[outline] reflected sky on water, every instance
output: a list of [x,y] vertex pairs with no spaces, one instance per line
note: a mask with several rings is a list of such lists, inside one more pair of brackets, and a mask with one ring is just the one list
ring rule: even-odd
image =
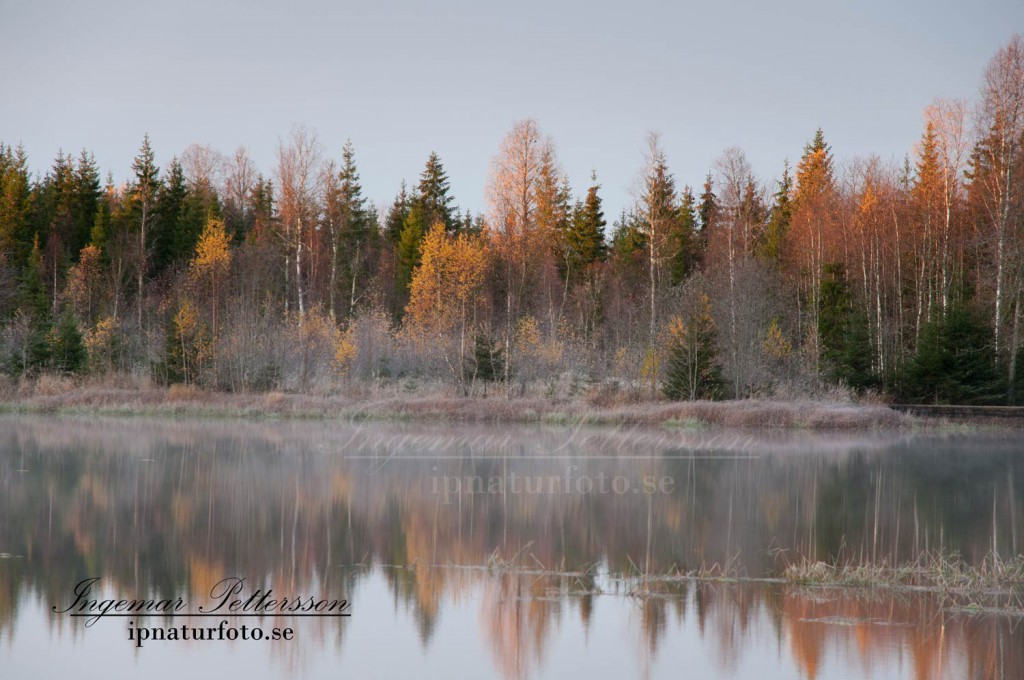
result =
[[[0,417],[0,676],[179,677],[199,671],[262,678],[348,674],[353,677],[677,677],[938,677],[1024,677],[1024,621],[1002,615],[968,614],[945,607],[935,595],[881,590],[837,590],[770,583],[644,582],[642,577],[697,570],[758,579],[779,577],[788,564],[805,558],[843,564],[906,563],[924,551],[956,553],[976,566],[994,554],[1004,559],[1020,553],[1022,440],[1014,434],[830,433],[618,428],[169,420]],[[271,617],[236,621],[295,628],[293,642],[149,642],[140,650],[128,641],[126,619],[104,619],[90,628],[49,608],[70,601],[75,583],[97,575],[109,597],[178,597],[204,604],[218,580],[234,575],[282,595],[348,598],[353,617],[326,619]],[[179,625],[192,620],[148,617],[142,625]]]

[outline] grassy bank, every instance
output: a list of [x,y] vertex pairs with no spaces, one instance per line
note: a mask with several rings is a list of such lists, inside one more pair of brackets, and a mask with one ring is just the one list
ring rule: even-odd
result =
[[912,426],[918,419],[894,411],[883,405],[846,402],[752,400],[715,402],[679,402],[631,397],[615,400],[588,398],[585,394],[573,399],[492,396],[459,397],[444,389],[409,391],[399,389],[357,388],[350,394],[302,394],[275,392],[242,394],[211,391],[176,385],[167,388],[128,381],[95,383],[47,377],[23,382],[0,389],[0,410],[8,412],[72,414],[192,416],[201,417],[304,418],[356,420],[363,419],[385,419],[462,422],[627,424],[686,427],[696,425],[735,427],[880,429]]

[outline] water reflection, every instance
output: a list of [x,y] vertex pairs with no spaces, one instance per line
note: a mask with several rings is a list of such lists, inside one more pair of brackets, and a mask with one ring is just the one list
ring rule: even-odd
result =
[[[1013,618],[944,611],[936,597],[876,591],[845,592],[751,584],[644,581],[648,596],[636,597],[637,576],[700,569],[754,577],[774,576],[799,556],[847,563],[912,561],[923,550],[957,551],[975,565],[990,554],[1017,555],[1022,442],[1013,436],[657,431],[631,429],[447,427],[422,425],[157,421],[10,417],[0,419],[0,643],[24,670],[40,641],[22,632],[39,620],[47,637],[87,648],[104,635],[47,612],[82,578],[97,576],[120,595],[202,599],[224,576],[244,575],[253,587],[352,599],[354,618],[302,621],[302,644],[268,646],[284,665],[252,671],[256,678],[318,665],[339,652],[345,663],[377,670],[395,651],[373,654],[369,634],[377,618],[411,626],[420,658],[414,673],[485,648],[489,658],[476,674],[541,678],[607,655],[594,674],[600,678],[619,663],[624,674],[657,676],[706,661],[710,674],[740,677],[846,677],[853,667],[864,677],[1024,677],[1024,636]],[[463,646],[447,651],[455,624],[475,630]],[[646,480],[671,480],[664,488],[648,486]]]

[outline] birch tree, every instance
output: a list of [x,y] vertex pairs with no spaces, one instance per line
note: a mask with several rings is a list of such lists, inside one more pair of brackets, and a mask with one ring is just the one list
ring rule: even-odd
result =
[[290,304],[289,289],[294,288],[298,314],[303,317],[307,308],[306,287],[306,244],[309,232],[315,227],[322,179],[320,171],[321,149],[317,135],[305,127],[297,126],[292,130],[287,143],[280,141],[278,149],[278,200],[281,235],[284,246],[284,255],[286,295],[285,308],[287,314]]

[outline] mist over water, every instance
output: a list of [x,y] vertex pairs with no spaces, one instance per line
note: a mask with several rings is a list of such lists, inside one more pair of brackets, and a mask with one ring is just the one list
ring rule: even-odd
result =
[[[660,576],[693,570],[770,580],[801,559],[851,565],[908,563],[925,551],[958,554],[971,564],[1019,555],[1023,441],[1014,435],[740,431],[675,429],[57,418],[0,417],[0,675],[7,678],[54,676],[176,678],[199,669],[256,678],[327,675],[449,677],[670,677],[684,669],[695,677],[1024,677],[1024,632],[1014,617],[949,609],[936,594],[886,590],[803,587],[776,582],[664,581]],[[152,642],[138,650],[127,638],[126,619],[103,619],[92,626],[51,612],[51,605],[67,604],[76,582],[101,576],[105,597],[176,598],[200,604],[223,577],[244,577],[249,588],[351,601],[351,618],[298,619],[281,614],[251,621],[264,626],[293,625],[295,641],[265,643]],[[177,625],[190,620],[149,616],[140,625]]]

